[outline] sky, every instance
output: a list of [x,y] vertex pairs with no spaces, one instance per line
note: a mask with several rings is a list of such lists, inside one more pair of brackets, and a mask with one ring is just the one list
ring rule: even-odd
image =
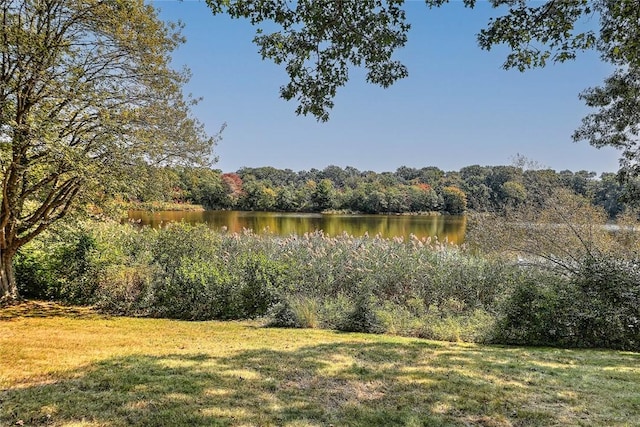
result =
[[501,69],[507,50],[501,47],[488,52],[477,47],[476,35],[497,12],[481,0],[476,10],[466,9],[457,1],[438,9],[428,10],[422,0],[407,1],[405,7],[411,27],[408,44],[395,55],[409,68],[409,76],[386,89],[366,83],[364,70],[351,69],[349,83],[339,90],[328,122],[320,123],[313,117],[295,115],[296,103],[279,98],[279,88],[288,81],[283,68],[261,58],[252,40],[256,31],[249,22],[211,14],[203,0],[156,0],[152,2],[163,21],[183,21],[186,41],[172,56],[175,68],[188,67],[193,75],[184,92],[203,99],[192,111],[211,134],[217,133],[223,123],[227,125],[214,152],[218,159],[214,167],[228,173],[243,167],[270,166],[298,171],[335,165],[379,172],[394,171],[401,166],[416,167],[435,166],[449,172],[471,165],[510,165],[519,154],[541,166],[558,170],[587,170],[599,173],[617,171],[619,152],[613,149],[597,149],[584,142],[573,143],[571,136],[589,110],[578,97],[580,91],[600,84],[612,70],[592,52],[583,53],[576,61],[523,72]]

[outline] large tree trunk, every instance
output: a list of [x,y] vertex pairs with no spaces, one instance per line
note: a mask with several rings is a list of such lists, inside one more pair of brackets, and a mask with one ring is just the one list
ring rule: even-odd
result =
[[14,253],[4,250],[0,250],[0,303],[13,302],[19,299],[12,262],[13,262]]

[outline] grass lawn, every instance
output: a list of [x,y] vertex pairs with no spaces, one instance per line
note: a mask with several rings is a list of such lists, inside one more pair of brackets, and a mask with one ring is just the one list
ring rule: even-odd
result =
[[0,426],[391,426],[640,426],[640,354],[627,352],[484,346],[315,330],[289,330],[264,328],[254,322],[189,322],[155,319],[105,317],[84,308],[65,308],[46,303],[32,303],[0,310]]

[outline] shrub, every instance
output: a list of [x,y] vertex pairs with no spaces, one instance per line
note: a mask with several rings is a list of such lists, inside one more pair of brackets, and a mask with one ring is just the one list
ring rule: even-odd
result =
[[264,253],[248,253],[240,256],[239,265],[240,271],[238,289],[239,305],[237,315],[238,318],[252,318],[265,315],[271,306],[278,301],[277,297],[278,291],[282,286],[284,281],[285,266],[279,262],[269,259]]
[[298,317],[294,311],[289,301],[285,299],[274,305],[271,311],[271,320],[267,325],[273,327],[292,328],[297,328],[302,327]]
[[99,268],[96,256],[98,250],[96,240],[90,232],[81,227],[71,229],[62,227],[57,228],[24,246],[16,257],[14,265],[17,281],[21,295],[32,298],[57,299],[72,303],[89,303],[96,289],[97,283],[96,278]]
[[343,331],[350,332],[381,333],[385,332],[383,323],[379,317],[376,310],[376,299],[370,294],[364,293],[356,298],[354,305],[352,310],[346,314],[338,329]]
[[579,272],[573,280],[576,291],[574,297],[576,324],[576,345],[594,347],[616,348],[626,350],[640,350],[640,259],[627,260],[603,256],[596,258],[590,258],[582,262]]
[[114,314],[143,316],[150,315],[153,311],[155,303],[153,299],[152,284],[154,273],[153,268],[149,266],[135,266],[117,265],[108,267],[102,275],[93,300],[98,309]]
[[74,303],[90,303],[97,287],[96,277],[99,273],[100,267],[96,259],[97,247],[96,239],[87,230],[81,229],[72,235],[69,244],[58,247],[59,252],[56,258],[57,264],[55,267],[59,278],[56,297]]
[[500,314],[494,337],[495,342],[513,344],[549,345],[559,341],[560,337],[569,335],[558,315],[562,310],[564,303],[562,295],[569,290],[570,284],[567,280],[560,280],[553,275],[540,275],[536,274],[516,286],[500,308]]
[[320,326],[319,311],[319,306],[317,300],[312,298],[305,298],[304,297],[293,300],[292,307],[294,313],[300,327],[307,328],[316,328]]
[[502,306],[495,341],[516,344],[611,348],[636,351],[640,349],[640,263],[603,257],[585,259],[577,266],[578,274],[561,277],[555,274],[537,274],[529,280],[517,286]]
[[156,316],[192,320],[229,319],[241,318],[238,307],[238,299],[230,276],[212,264],[187,258],[182,258],[179,266],[175,268],[173,276],[161,276],[155,278],[152,286],[153,298],[151,313]]
[[320,324],[322,328],[339,330],[345,322],[344,320],[349,312],[352,310],[353,306],[352,300],[346,296],[341,294],[339,294],[330,298],[322,298],[319,308],[320,318]]
[[56,282],[54,271],[50,262],[51,258],[39,242],[33,242],[22,247],[14,259],[14,270],[19,293],[25,298],[48,299],[56,295],[53,288]]
[[418,331],[417,335],[421,337],[435,340],[459,342],[485,342],[489,340],[494,329],[495,317],[485,310],[481,308],[477,308],[472,310],[468,309],[465,304],[455,299],[451,298],[439,306],[431,305],[423,317],[421,327]]
[[408,301],[406,305],[401,305],[386,301],[381,308],[376,311],[383,328],[387,333],[391,334],[407,336],[421,336],[420,332],[423,328],[424,315],[426,312],[422,300],[415,298]]
[[[457,247],[413,238],[409,240],[343,236],[329,238],[321,232],[283,238],[245,233],[240,234],[218,233],[206,227],[176,224],[157,230],[114,224],[94,224],[48,238],[53,242],[36,242],[22,255],[20,271],[34,286],[64,300],[93,303],[104,310],[117,314],[168,317],[194,320],[251,318],[271,314],[274,324],[282,326],[317,327],[364,332],[387,332],[438,339],[483,341],[495,319],[499,301],[506,300],[500,312],[505,331],[501,336],[504,340],[551,342],[548,336],[525,335],[518,323],[527,320],[525,301],[537,300],[540,305],[536,312],[545,320],[548,302],[537,295],[526,299],[528,280],[536,284],[542,270],[524,268],[498,258],[486,258]],[[548,327],[544,323],[537,331]],[[39,288],[44,281],[48,287]]]
[[483,217],[478,219],[470,234],[472,243],[479,251],[498,253],[503,265],[517,256],[522,278],[505,288],[505,298],[500,298],[498,326],[494,337],[495,341],[518,344],[581,347],[601,347],[636,350],[640,348],[640,267],[637,217],[625,217],[616,231],[605,225],[606,215],[603,210],[593,206],[583,197],[562,190],[543,197],[538,197],[538,203],[511,210],[502,218]]

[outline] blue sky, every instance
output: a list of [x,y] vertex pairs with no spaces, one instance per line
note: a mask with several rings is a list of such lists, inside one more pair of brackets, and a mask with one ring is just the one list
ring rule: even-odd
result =
[[295,170],[322,169],[329,165],[352,166],[362,170],[393,171],[402,165],[412,167],[437,166],[444,170],[456,170],[469,165],[510,165],[516,153],[556,170],[616,172],[618,164],[618,152],[612,149],[595,149],[584,142],[572,143],[571,134],[588,110],[577,97],[581,90],[601,83],[611,70],[593,53],[585,53],[576,61],[521,73],[515,70],[505,71],[501,67],[506,52],[503,48],[487,52],[477,48],[475,36],[495,11],[480,1],[477,9],[470,10],[455,2],[440,9],[428,10],[422,1],[408,1],[405,6],[412,27],[407,46],[396,54],[409,68],[409,77],[386,89],[367,84],[362,70],[352,70],[350,83],[339,91],[328,123],[318,123],[314,118],[294,115],[296,104],[279,99],[279,87],[288,80],[283,68],[261,59],[252,40],[255,30],[248,22],[213,15],[202,1],[156,1],[152,4],[160,9],[161,20],[184,21],[187,41],[173,56],[176,67],[186,66],[191,69],[192,78],[185,91],[203,99],[193,110],[212,134],[225,122],[227,127],[215,152],[219,159],[215,167],[229,173],[243,167],[270,166]]

